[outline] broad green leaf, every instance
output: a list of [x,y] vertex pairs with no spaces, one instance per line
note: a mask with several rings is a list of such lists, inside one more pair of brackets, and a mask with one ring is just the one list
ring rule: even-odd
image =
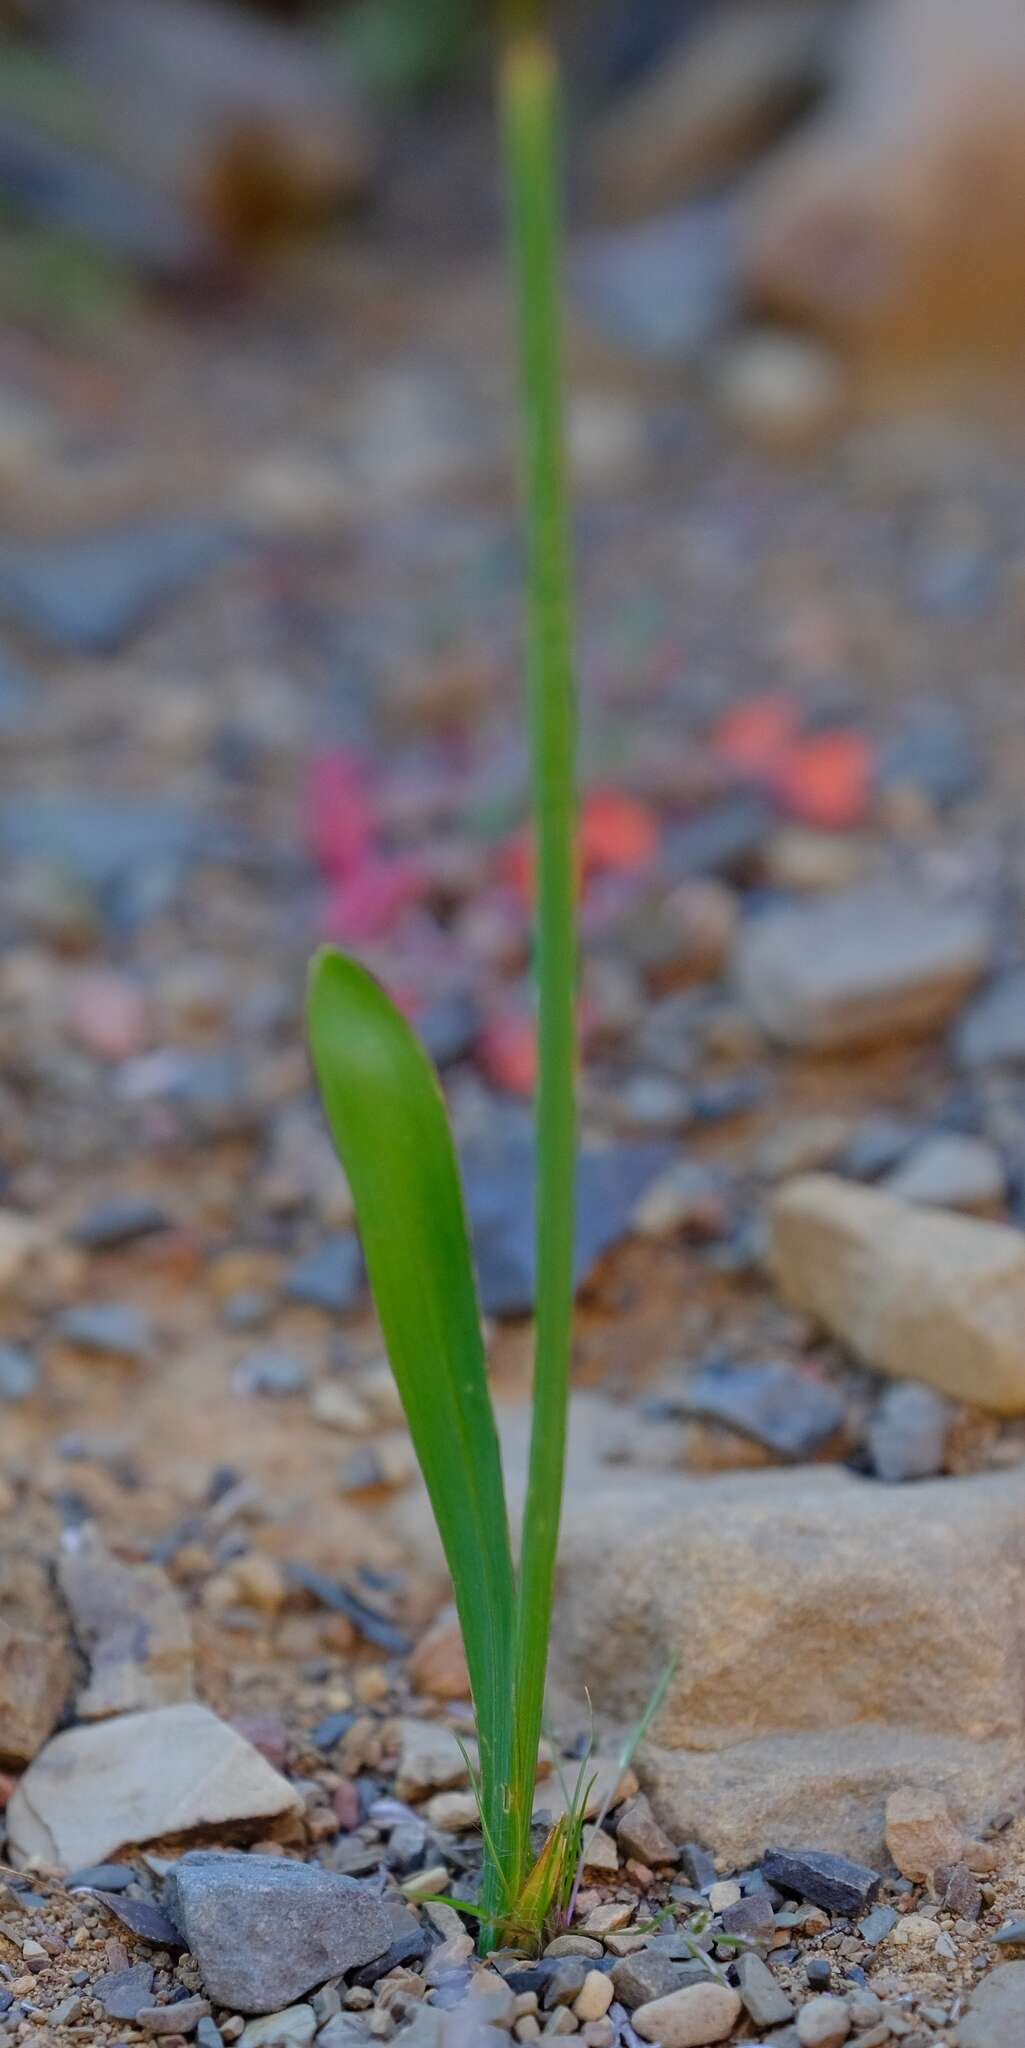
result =
[[331,1132],[351,1189],[381,1327],[450,1570],[477,1714],[483,1815],[500,1862],[508,1836],[507,1798],[512,1746],[512,1653],[515,1607],[507,1512],[495,1421],[487,1381],[479,1311],[458,1168],[441,1090],[434,1069],[410,1025],[367,971],[333,948],[322,948],[311,966],[308,1023],[312,1057]]

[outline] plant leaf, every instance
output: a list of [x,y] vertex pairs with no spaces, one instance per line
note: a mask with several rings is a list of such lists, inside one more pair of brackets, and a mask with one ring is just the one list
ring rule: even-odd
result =
[[[487,1381],[480,1321],[460,1179],[445,1107],[435,1070],[409,1024],[367,970],[332,947],[316,954],[310,972],[308,1026],[313,1062],[333,1138],[350,1184],[381,1327],[450,1570],[472,1686],[480,1750],[482,1815],[492,1847],[489,1866],[501,1865],[509,1835],[508,1787],[512,1752],[512,1665],[515,1607],[507,1512],[496,1426]],[[490,1910],[501,1910],[499,1874],[490,1868]]]

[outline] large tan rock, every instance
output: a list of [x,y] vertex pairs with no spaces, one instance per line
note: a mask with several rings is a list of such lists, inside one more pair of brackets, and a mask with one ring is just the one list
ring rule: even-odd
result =
[[19,1868],[32,1862],[67,1868],[102,1862],[129,1845],[215,1826],[233,1840],[239,1827],[299,1810],[300,1802],[293,1788],[244,1737],[202,1705],[185,1703],[66,1729],[45,1746],[18,1784],[7,1806],[10,1860]]
[[553,1674],[562,1698],[579,1701],[589,1686],[598,1711],[625,1725],[639,1718],[670,1653],[679,1659],[637,1768],[661,1821],[678,1839],[701,1839],[735,1865],[755,1858],[771,1843],[798,1847],[810,1840],[874,1863],[884,1855],[885,1798],[900,1784],[922,1785],[944,1792],[955,1820],[970,1832],[1025,1788],[1025,1472],[883,1488],[832,1467],[694,1478],[677,1475],[609,1476],[600,1502],[569,1503],[561,1552],[560,1595],[553,1637]]
[[769,161],[750,194],[746,262],[747,279],[763,303],[819,327],[861,354],[897,361],[957,354],[967,346],[1016,348],[1025,304],[1021,243],[1025,224],[1025,127],[1020,116],[1025,84],[1025,11],[1016,0],[874,0],[855,14],[837,92],[818,115]]
[[828,1175],[805,1175],[787,1183],[774,1194],[769,1209],[769,1262],[780,1292],[790,1304],[811,1315],[869,1365],[894,1377],[924,1381],[950,1397],[1004,1414],[1025,1414],[1025,1235],[1010,1226],[926,1208]]

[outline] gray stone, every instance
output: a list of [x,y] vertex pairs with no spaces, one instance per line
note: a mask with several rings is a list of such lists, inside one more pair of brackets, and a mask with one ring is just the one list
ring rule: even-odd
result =
[[167,1876],[163,1904],[198,1961],[205,1988],[216,2003],[246,2014],[265,2013],[286,2006],[317,1985],[366,1964],[387,1949],[394,1936],[387,1903],[353,1879],[285,1858],[195,1850],[178,1861]]
[[1025,1917],[1017,1917],[1004,1922],[994,1935],[993,1939],[996,1944],[1007,1947],[1013,1947],[1025,1944]]
[[224,529],[199,520],[140,525],[112,532],[37,546],[8,547],[0,555],[0,601],[15,618],[76,654],[108,652],[125,641],[163,600],[173,596],[223,554],[229,541]]
[[955,1054],[961,1065],[971,1069],[987,1066],[1019,1067],[1025,1063],[1025,967],[1019,967],[990,984],[968,1008],[958,1022],[954,1036]]
[[153,1967],[143,1962],[101,1977],[92,1989],[111,2019],[134,2020],[137,2012],[149,2004],[152,1994]]
[[678,1861],[677,1847],[654,1817],[649,1800],[640,1793],[623,1807],[616,1825],[616,1839],[621,1855],[632,1857],[649,1866],[657,1867]]
[[364,1268],[361,1248],[354,1232],[344,1231],[326,1240],[292,1265],[285,1277],[284,1292],[287,1299],[332,1313],[345,1313],[356,1307],[362,1299],[364,1286]]
[[309,1384],[311,1375],[309,1364],[286,1352],[265,1348],[247,1353],[236,1365],[232,1375],[232,1384],[235,1391],[242,1394],[275,1398],[286,1398],[303,1392]]
[[988,1974],[970,1995],[967,2012],[956,2029],[957,2048],[1011,2048],[1025,2040],[1025,1961],[1000,1964]]
[[191,1624],[182,1598],[161,1567],[155,1564],[127,1565],[112,1557],[94,1531],[76,1532],[73,1546],[64,1550],[58,1565],[59,1584],[72,1616],[76,1637],[89,1662],[89,1683],[78,1695],[77,1708],[81,1720],[175,1704],[193,1698],[194,1680]]
[[868,1424],[867,1441],[873,1469],[879,1478],[891,1483],[933,1477],[943,1471],[951,1408],[932,1388],[909,1381],[898,1383],[887,1389]]
[[785,2023],[793,2018],[794,2008],[782,1987],[765,1962],[758,1956],[748,1953],[737,1957],[737,1981],[743,2005],[755,2027],[774,2027]]
[[86,1250],[102,1250],[124,1246],[168,1227],[170,1220],[165,1210],[156,1202],[145,1197],[127,1194],[112,1197],[91,1205],[69,1231],[71,1241]]
[[883,1905],[876,1905],[858,1924],[858,1932],[868,1946],[873,1947],[885,1939],[896,1923],[898,1917],[894,1909]]
[[699,1369],[671,1399],[675,1413],[722,1424],[784,1458],[802,1461],[810,1457],[843,1426],[846,1404],[832,1387],[783,1361],[760,1364],[722,1362],[713,1362]]
[[76,1304],[60,1313],[56,1322],[57,1334],[66,1342],[92,1355],[114,1358],[133,1363],[141,1362],[148,1356],[151,1345],[151,1332],[148,1318],[133,1303],[113,1301]]
[[79,1887],[114,1893],[123,1891],[137,1879],[137,1873],[131,1864],[120,1863],[103,1863],[88,1865],[69,1873],[65,1880],[66,1888],[70,1890]]
[[753,1940],[767,1940],[773,1931],[774,1919],[771,1895],[766,1887],[746,1894],[733,1904],[726,1907],[721,1914],[723,1930],[731,1935],[741,1936]]
[[939,1028],[953,1015],[987,967],[992,943],[989,920],[975,907],[941,902],[896,889],[873,888],[767,913],[743,925],[735,951],[734,970],[740,991],[766,1036],[793,1048],[819,1052],[849,1050],[895,1038],[919,1036]]
[[832,1912],[849,1915],[865,1908],[875,1898],[880,1882],[878,1873],[847,1858],[817,1849],[789,1849],[773,1848],[763,1856],[761,1866],[764,1877],[780,1889],[797,1895]]
[[585,237],[575,252],[571,275],[581,304],[614,343],[651,361],[692,362],[729,320],[736,303],[736,206],[718,196],[624,229]]
[[611,1974],[617,2000],[629,2010],[667,1995],[672,1991],[683,1987],[687,1981],[685,1973],[686,1966],[653,1948],[640,1950],[617,1961]]
[[1003,1163],[996,1149],[985,1140],[957,1132],[938,1132],[925,1138],[886,1176],[883,1185],[888,1192],[907,1201],[983,1215],[998,1214],[1005,1202],[1007,1185]]
[[786,1302],[815,1318],[866,1363],[894,1378],[921,1380],[945,1395],[1005,1414],[1025,1413],[1025,1354],[1019,1338],[1025,1317],[1025,1235],[1008,1225],[921,1208],[878,1190],[858,1187],[829,1175],[801,1176],[776,1192],[770,1204],[769,1264]]
[[25,1352],[14,1345],[2,1344],[0,1348],[0,1401],[17,1402],[26,1399],[35,1389],[38,1378],[38,1371],[34,1360]]

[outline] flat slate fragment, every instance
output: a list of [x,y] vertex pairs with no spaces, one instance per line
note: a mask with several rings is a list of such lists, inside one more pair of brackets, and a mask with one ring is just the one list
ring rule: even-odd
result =
[[785,1892],[794,1894],[829,1911],[846,1915],[864,1911],[873,1901],[879,1889],[880,1876],[869,1867],[823,1850],[772,1848],[761,1859],[761,1871],[766,1880]]
[[714,1360],[698,1370],[684,1386],[674,1404],[681,1415],[723,1424],[783,1458],[800,1460],[809,1457],[840,1429],[845,1417],[845,1404],[833,1388],[781,1360],[760,1364],[735,1364]]
[[179,1860],[167,1875],[163,1903],[198,1961],[206,1993],[217,2003],[250,2015],[282,2009],[322,1982],[368,1964],[390,1946],[395,1932],[390,1904],[353,1879],[283,1857],[197,1849]]

